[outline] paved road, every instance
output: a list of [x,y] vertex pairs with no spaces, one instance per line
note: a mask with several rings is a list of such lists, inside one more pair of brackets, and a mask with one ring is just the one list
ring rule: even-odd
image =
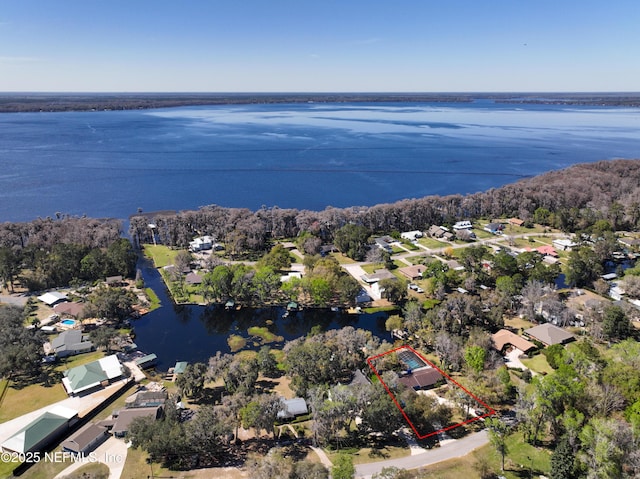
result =
[[465,438],[448,443],[440,447],[429,450],[421,454],[395,459],[366,464],[356,465],[356,478],[361,479],[370,479],[372,475],[378,473],[385,467],[396,467],[402,469],[413,469],[464,456],[489,442],[487,434],[484,430],[465,437]]

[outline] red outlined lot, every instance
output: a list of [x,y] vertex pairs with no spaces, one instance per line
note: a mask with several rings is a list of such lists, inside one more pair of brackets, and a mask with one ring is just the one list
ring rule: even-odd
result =
[[[424,439],[442,432],[447,431],[484,418],[496,413],[497,412],[476,396],[461,385],[423,356],[409,345],[404,345],[381,354],[368,358],[367,362],[380,381],[407,422],[416,435],[418,439]],[[380,373],[373,364],[373,361],[386,355],[397,352],[403,350],[409,350],[417,356],[428,365],[437,370],[449,383],[458,387],[472,398],[487,412],[481,415],[459,423],[445,427],[439,430],[423,434],[417,429],[404,410],[391,390],[383,380]]]

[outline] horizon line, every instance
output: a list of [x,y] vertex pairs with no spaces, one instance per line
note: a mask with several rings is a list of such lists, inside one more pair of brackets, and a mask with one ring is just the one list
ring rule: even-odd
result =
[[640,91],[595,90],[494,90],[476,91],[472,90],[450,91],[373,91],[256,91],[226,91],[152,90],[123,90],[119,91],[97,90],[53,90],[49,91],[41,90],[1,90],[0,94],[4,95],[23,94],[171,94],[175,95],[179,94],[220,95],[368,95],[449,95],[453,94],[460,95],[506,95],[525,94],[529,95],[550,94],[599,95],[640,95]]

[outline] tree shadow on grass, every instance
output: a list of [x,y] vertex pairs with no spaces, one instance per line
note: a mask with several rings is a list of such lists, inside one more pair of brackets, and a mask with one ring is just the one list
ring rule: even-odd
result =
[[224,391],[225,391],[224,387],[207,387],[203,389],[202,394],[199,398],[195,399],[188,399],[189,404],[204,405],[214,405],[220,403]]

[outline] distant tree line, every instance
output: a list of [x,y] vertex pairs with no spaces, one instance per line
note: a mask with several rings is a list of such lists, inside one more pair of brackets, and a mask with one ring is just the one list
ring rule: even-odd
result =
[[140,214],[131,216],[129,232],[134,244],[151,243],[155,233],[156,240],[170,246],[186,247],[196,235],[210,235],[225,243],[231,255],[247,250],[267,250],[270,239],[305,236],[305,244],[315,248],[322,242],[340,241],[347,249],[355,247],[354,254],[362,253],[353,242],[337,233],[347,225],[357,225],[349,235],[358,235],[361,230],[370,234],[419,229],[424,230],[433,224],[449,225],[463,219],[518,217],[531,224],[535,222],[569,232],[589,231],[594,228],[615,230],[636,229],[640,226],[640,160],[616,160],[576,165],[560,171],[555,171],[484,192],[467,195],[429,196],[417,199],[406,199],[390,204],[381,204],[369,207],[327,208],[321,211],[300,210],[266,206],[256,211],[244,208],[227,208],[215,205],[205,206],[196,211],[186,211],[155,214]]

